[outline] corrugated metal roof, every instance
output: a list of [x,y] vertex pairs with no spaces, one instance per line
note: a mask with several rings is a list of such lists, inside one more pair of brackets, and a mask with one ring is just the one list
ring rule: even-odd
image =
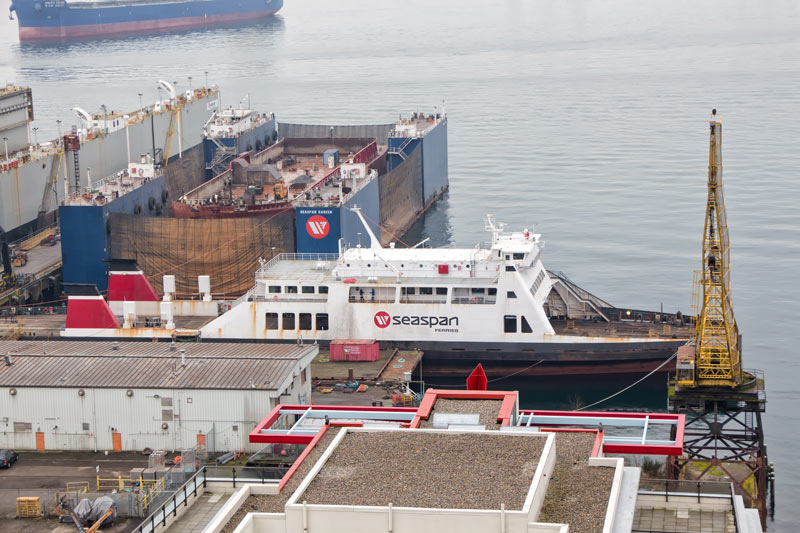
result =
[[[247,343],[180,343],[85,341],[0,341],[0,386],[27,387],[149,388],[218,389],[250,389],[275,390],[301,358],[316,353],[317,347],[312,345]],[[181,350],[185,351],[185,365],[181,365]],[[1,358],[10,355],[11,365]]]

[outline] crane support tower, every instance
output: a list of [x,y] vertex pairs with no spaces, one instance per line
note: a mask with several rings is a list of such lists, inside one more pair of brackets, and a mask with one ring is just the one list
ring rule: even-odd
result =
[[673,479],[729,481],[749,506],[759,509],[764,526],[767,514],[767,483],[772,480],[772,468],[768,462],[761,418],[766,402],[763,373],[756,370],[743,371],[741,365],[741,339],[732,309],[730,289],[730,246],[723,190],[722,163],[722,126],[718,114],[713,109],[710,122],[708,185],[702,252],[702,270],[695,274],[695,316],[693,342],[678,349],[675,377],[671,381],[668,395],[670,412],[686,414],[683,455],[669,458],[668,472]]

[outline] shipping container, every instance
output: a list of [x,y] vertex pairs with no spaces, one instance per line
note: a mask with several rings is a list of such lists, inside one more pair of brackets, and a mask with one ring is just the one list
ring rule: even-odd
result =
[[373,362],[379,360],[379,343],[373,339],[368,340],[350,339],[344,340],[333,340],[330,344],[330,361],[366,361]]

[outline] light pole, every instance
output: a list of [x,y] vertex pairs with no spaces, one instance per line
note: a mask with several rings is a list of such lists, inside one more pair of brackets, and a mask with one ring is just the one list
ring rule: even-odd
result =
[[192,88],[192,76],[188,76],[189,85],[189,89],[191,92]]
[[143,94],[142,93],[138,93],[138,95],[140,102],[140,111],[143,107],[142,98]]
[[38,139],[37,132],[39,128],[37,127],[33,127],[32,129],[34,136],[34,145],[38,147]]
[[63,122],[59,119],[56,120],[58,131],[58,138],[61,139],[61,122]]
[[204,71],[205,79],[205,88],[208,88],[208,71]]
[[5,158],[7,163],[9,161],[8,148],[8,142],[7,144],[8,139],[7,137],[3,137],[3,139],[5,147]]

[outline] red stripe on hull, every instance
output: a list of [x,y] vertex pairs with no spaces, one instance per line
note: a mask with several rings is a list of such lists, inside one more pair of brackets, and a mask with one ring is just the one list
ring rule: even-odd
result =
[[38,27],[19,27],[19,41],[36,41],[94,37],[117,35],[133,34],[163,30],[170,30],[190,28],[231,22],[248,21],[273,15],[278,10],[263,11],[207,16],[185,17],[166,19],[148,20],[114,23],[68,26]]

